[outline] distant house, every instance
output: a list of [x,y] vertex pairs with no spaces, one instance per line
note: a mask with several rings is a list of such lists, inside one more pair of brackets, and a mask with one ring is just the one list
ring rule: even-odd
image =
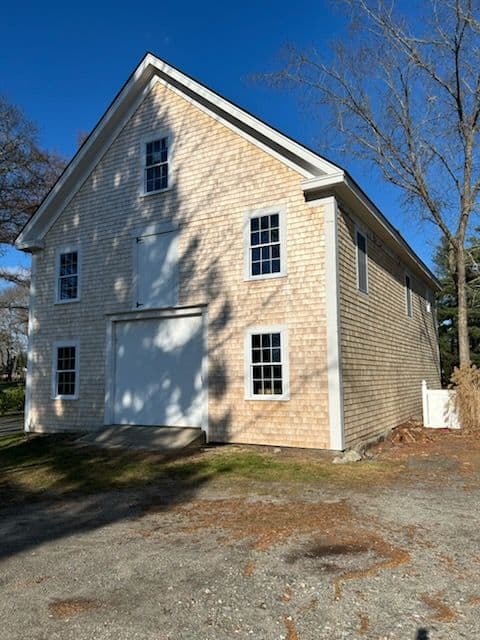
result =
[[435,277],[371,201],[344,170],[281,133],[157,57],[147,53],[17,240],[17,248],[33,253],[26,419],[26,431],[95,430],[115,424],[188,426],[203,429],[210,441],[279,445],[340,450],[380,434],[411,417],[421,417],[421,379],[433,388],[441,384],[433,304]]

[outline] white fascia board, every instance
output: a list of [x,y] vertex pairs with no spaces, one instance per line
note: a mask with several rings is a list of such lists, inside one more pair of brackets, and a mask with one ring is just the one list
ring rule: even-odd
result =
[[117,96],[43,202],[34,216],[19,235],[15,243],[18,249],[27,251],[41,248],[39,242],[44,236],[86,179],[145,95],[150,89],[152,80],[160,80],[176,90],[231,128],[296,170],[305,178],[310,178],[319,173],[329,174],[339,171],[337,167],[246,112],[232,103],[153,55],[147,54]]
[[302,185],[305,196],[309,203],[313,205],[316,200],[325,197],[326,193],[334,193],[339,196],[340,201],[344,201],[358,215],[363,215],[367,222],[372,221],[375,227],[381,230],[386,239],[388,239],[397,250],[400,255],[407,258],[407,262],[415,268],[435,289],[439,289],[439,282],[408,245],[398,230],[391,225],[388,220],[350,177],[345,172],[340,170],[331,175],[317,177],[304,181]]
[[151,54],[147,54],[146,59],[152,66],[170,78],[176,81],[194,93],[227,113],[254,130],[317,168],[320,172],[329,174],[338,171],[338,167],[273,128],[208,88]]

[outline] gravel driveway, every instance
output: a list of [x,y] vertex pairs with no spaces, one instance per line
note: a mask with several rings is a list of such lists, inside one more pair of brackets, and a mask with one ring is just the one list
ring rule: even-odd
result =
[[402,450],[405,472],[400,479],[386,486],[340,489],[327,485],[252,485],[248,492],[237,493],[234,485],[220,490],[207,484],[181,502],[175,501],[175,487],[152,487],[147,490],[98,494],[94,496],[41,501],[3,509],[0,513],[0,577],[2,610],[0,636],[3,640],[210,639],[252,638],[261,639],[435,639],[480,637],[480,523],[477,457],[462,460],[461,452],[407,450]]

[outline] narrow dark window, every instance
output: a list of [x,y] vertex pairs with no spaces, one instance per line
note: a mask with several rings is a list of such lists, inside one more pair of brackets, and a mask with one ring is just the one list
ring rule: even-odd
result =
[[168,188],[169,181],[168,170],[168,136],[146,143],[145,148],[145,192],[148,193],[164,190]]
[[413,313],[412,296],[411,283],[411,279],[410,277],[407,273],[405,276],[405,287],[406,303],[406,307],[407,315],[412,318]]
[[357,259],[357,282],[358,290],[364,293],[368,293],[368,273],[367,250],[367,243],[366,236],[357,230],[356,235]]

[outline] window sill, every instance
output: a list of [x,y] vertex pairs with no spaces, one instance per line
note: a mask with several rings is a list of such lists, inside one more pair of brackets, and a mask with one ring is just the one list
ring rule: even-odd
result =
[[168,187],[167,188],[154,191],[151,191],[147,192],[142,190],[139,195],[142,198],[158,195],[168,192],[172,190],[174,185],[172,185]]
[[285,272],[279,272],[281,273],[269,274],[264,274],[253,276],[245,276],[244,279],[245,282],[260,281],[272,279],[275,279],[287,277],[288,274]]
[[72,299],[59,300],[55,300],[54,304],[57,305],[62,305],[74,303],[77,303],[81,301],[81,299],[79,296],[78,298]]
[[56,396],[52,396],[51,399],[55,401],[60,400],[69,400],[67,401],[74,400],[78,400],[78,395],[70,396],[62,395],[58,395]]
[[291,396],[287,395],[281,395],[276,396],[272,394],[273,395],[267,395],[257,396],[247,395],[245,396],[245,400],[253,401],[257,401],[257,400],[262,402],[267,401],[275,401],[273,402],[282,401],[289,401]]

